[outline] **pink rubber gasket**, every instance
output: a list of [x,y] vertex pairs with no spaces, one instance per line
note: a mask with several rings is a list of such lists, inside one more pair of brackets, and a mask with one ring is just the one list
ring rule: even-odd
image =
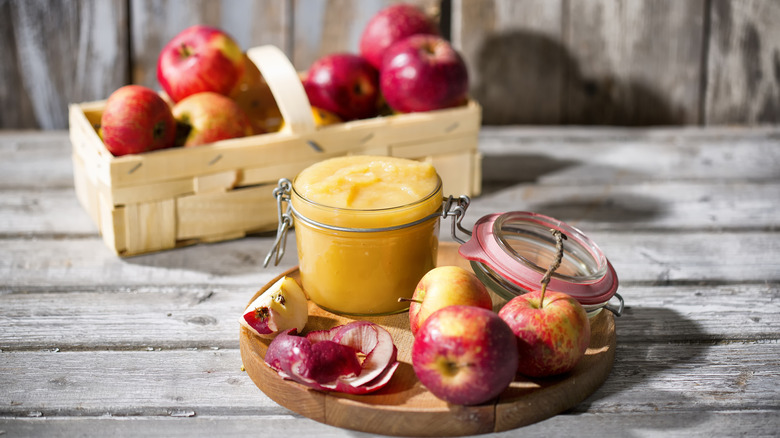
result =
[[[472,237],[458,248],[460,255],[467,259],[485,264],[505,279],[525,290],[537,290],[541,288],[541,280],[544,274],[529,267],[502,248],[494,231],[494,223],[503,213],[496,213],[479,218],[472,231]],[[566,293],[578,300],[582,304],[586,305],[601,304],[607,302],[615,293],[618,287],[617,277],[614,269],[609,261],[604,257],[607,265],[605,274],[599,280],[580,283],[568,281],[552,276],[547,289]],[[536,214],[532,215],[556,222],[559,222],[551,218]],[[543,223],[540,219],[538,222],[530,218],[530,222]]]

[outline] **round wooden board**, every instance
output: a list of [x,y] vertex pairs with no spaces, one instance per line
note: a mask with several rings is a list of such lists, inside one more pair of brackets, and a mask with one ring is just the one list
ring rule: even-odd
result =
[[[403,436],[459,436],[504,431],[541,421],[575,406],[599,388],[609,375],[614,360],[616,340],[614,318],[611,312],[603,311],[591,321],[591,342],[586,354],[574,370],[561,376],[543,379],[528,379],[519,377],[495,400],[481,405],[471,406],[451,405],[435,397],[417,380],[411,364],[410,354],[413,341],[408,322],[408,313],[379,317],[360,317],[381,325],[390,332],[398,349],[398,359],[401,363],[389,384],[375,393],[357,396],[348,394],[319,392],[280,377],[264,363],[264,357],[269,341],[255,336],[243,327],[240,332],[240,349],[245,370],[256,385],[270,398],[284,407],[319,422],[343,428],[377,434]],[[352,321],[352,319],[326,312],[310,302],[306,331],[325,329]],[[459,256],[455,244],[443,242],[439,250],[438,266],[457,265],[470,269],[468,262]],[[300,281],[297,267],[282,274]],[[505,301],[494,295],[494,305],[497,310]],[[276,278],[256,293],[252,301],[274,283]]]

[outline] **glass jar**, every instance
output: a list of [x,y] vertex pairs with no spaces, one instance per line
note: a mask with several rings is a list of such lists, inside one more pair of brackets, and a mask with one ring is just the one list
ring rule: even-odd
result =
[[[368,208],[343,207],[339,197],[327,204],[313,200],[306,193],[308,182],[299,184],[302,173],[292,183],[282,180],[276,194],[280,210],[280,226],[291,226],[294,217],[300,275],[303,288],[310,299],[320,307],[333,313],[351,315],[377,315],[397,313],[408,309],[408,302],[399,302],[399,298],[411,298],[417,284],[424,274],[436,266],[439,226],[443,205],[442,184],[440,178],[430,166],[433,182],[434,188],[417,199],[397,205]],[[354,177],[361,190],[372,190],[373,178]],[[282,205],[287,204],[290,225],[286,225]],[[405,194],[398,199],[409,199],[414,197],[415,190],[405,190],[413,195]],[[379,196],[391,198],[390,204],[396,203],[393,192]],[[279,231],[276,247],[285,245],[278,238],[285,233]],[[328,186],[325,191],[340,189]]]
[[[482,282],[498,295],[508,300],[532,290],[541,289],[541,280],[556,257],[556,242],[551,230],[558,230],[566,236],[563,255],[560,265],[551,276],[547,289],[566,293],[578,300],[591,318],[605,308],[619,316],[623,309],[623,298],[617,293],[618,279],[614,269],[601,250],[594,242],[578,229],[551,217],[529,212],[511,212],[507,213],[486,215],[477,221],[471,233],[471,238],[460,246],[459,253],[469,261],[475,273]],[[610,301],[614,296],[619,302],[618,307],[611,306]]]

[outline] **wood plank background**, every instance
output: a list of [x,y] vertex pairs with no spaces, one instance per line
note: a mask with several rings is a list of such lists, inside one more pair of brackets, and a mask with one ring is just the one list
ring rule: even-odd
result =
[[[501,0],[412,0],[440,18],[443,31],[463,53],[470,67],[472,95],[484,105],[484,124],[585,125],[751,125],[780,123],[780,2],[769,0]],[[0,0],[0,106],[0,129],[62,129],[67,127],[67,103],[105,99],[114,89],[131,82],[158,88],[154,71],[159,50],[174,35],[189,25],[201,23],[219,26],[233,35],[244,48],[270,43],[281,47],[302,71],[321,55],[338,51],[356,52],[361,29],[373,14],[393,0]]]
[[[588,233],[609,256],[620,276],[620,292],[628,304],[618,324],[616,361],[609,378],[599,390],[574,409],[543,422],[495,436],[777,436],[780,351],[777,332],[780,298],[779,184],[778,127],[744,128],[724,127],[651,129],[489,127],[482,129],[479,142],[485,165],[485,194],[473,199],[463,224],[469,229],[481,215],[506,209],[535,211],[560,218]],[[260,268],[273,240],[267,235],[121,259],[106,248],[85,211],[78,204],[72,184],[71,149],[66,132],[4,132],[0,137],[0,279],[0,399],[0,430],[11,436],[134,436],[243,436],[366,437],[370,435],[324,426],[292,413],[264,396],[241,369],[236,317],[259,287],[298,261],[288,255],[278,268]],[[287,247],[296,247],[293,233]]]

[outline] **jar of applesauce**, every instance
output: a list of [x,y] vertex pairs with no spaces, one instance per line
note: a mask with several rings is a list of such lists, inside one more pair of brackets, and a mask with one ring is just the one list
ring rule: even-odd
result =
[[[436,266],[440,217],[445,216],[441,180],[432,164],[399,158],[379,156],[347,156],[324,160],[304,169],[292,182],[281,180],[275,192],[279,208],[280,226],[275,247],[277,262],[283,250],[285,230],[295,223],[299,269],[303,288],[310,299],[320,307],[333,313],[353,315],[379,315],[400,312],[408,309],[408,302],[399,302],[399,298],[411,298],[417,284],[424,274]],[[266,266],[273,253],[273,249],[266,261]]]

